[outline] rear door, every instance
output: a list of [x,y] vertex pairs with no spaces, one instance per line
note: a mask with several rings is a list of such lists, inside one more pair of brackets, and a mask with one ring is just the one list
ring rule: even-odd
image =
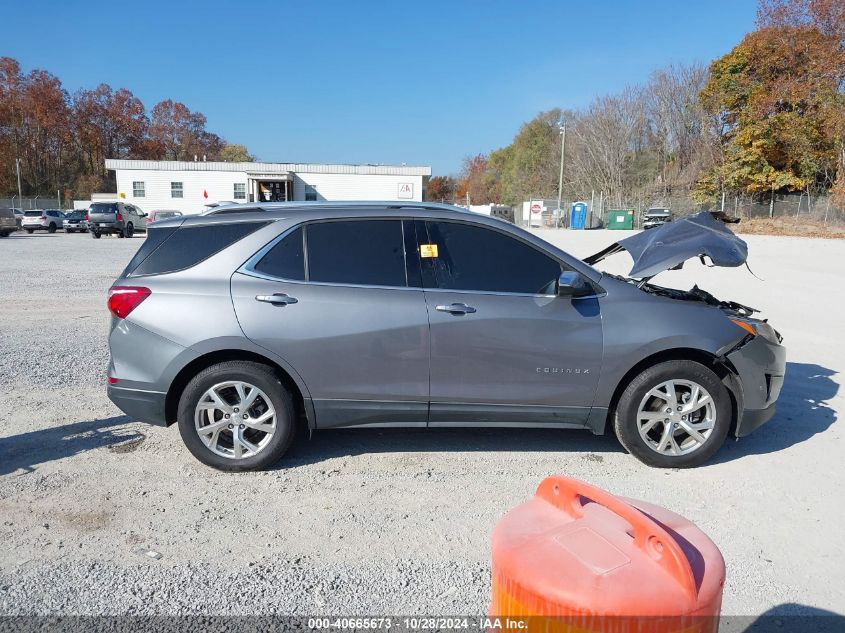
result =
[[425,426],[427,420],[429,364],[429,328],[424,295],[420,286],[418,265],[410,277],[405,257],[407,230],[413,232],[413,224],[399,219],[366,219],[314,221],[288,231],[258,253],[232,279],[232,296],[239,322],[247,337],[281,357],[299,373],[313,398],[318,427],[403,424]]
[[599,378],[602,350],[602,325],[597,297],[570,298],[556,296],[556,283],[563,265],[548,254],[506,232],[472,223],[449,221],[416,222],[431,331],[430,426],[521,425],[583,426],[587,420]]

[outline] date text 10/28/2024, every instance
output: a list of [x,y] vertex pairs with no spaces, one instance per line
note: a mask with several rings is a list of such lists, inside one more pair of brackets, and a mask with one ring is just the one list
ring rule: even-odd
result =
[[313,630],[386,630],[409,631],[432,630],[436,631],[449,630],[483,631],[524,631],[529,628],[527,622],[518,618],[498,617],[434,617],[416,616],[414,617],[317,617],[308,619],[307,628]]

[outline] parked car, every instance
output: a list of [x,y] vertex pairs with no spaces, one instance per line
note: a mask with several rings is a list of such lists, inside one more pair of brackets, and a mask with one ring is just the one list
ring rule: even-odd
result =
[[12,208],[15,218],[18,229],[22,229],[22,220],[24,216],[24,210],[17,208]]
[[170,218],[182,216],[182,212],[175,210],[154,210],[149,213],[145,219],[147,226],[153,222]]
[[18,230],[18,227],[13,209],[9,208],[0,208],[0,237],[5,237]]
[[650,208],[644,213],[642,228],[645,230],[652,229],[672,221],[672,213],[670,209],[666,208]]
[[25,211],[22,220],[22,227],[26,232],[30,234],[37,230],[45,230],[52,233],[63,227],[64,214],[59,210],[55,209],[48,209],[44,210],[31,210]]
[[66,233],[81,232],[87,232],[88,229],[86,219],[87,211],[83,210],[75,210],[65,215],[63,223],[63,227]]
[[93,238],[98,239],[104,234],[115,234],[121,238],[125,237],[130,238],[137,232],[146,232],[146,214],[135,205],[119,202],[96,202],[90,206],[86,220],[88,224],[88,228]]
[[263,211],[175,217],[150,226],[149,236],[109,291],[108,307],[112,314],[107,396],[131,418],[162,425],[176,423],[187,447],[201,462],[225,471],[266,468],[286,453],[301,418],[310,428],[402,426],[433,427],[499,426],[586,429],[596,433],[615,432],[624,447],[643,462],[660,467],[688,467],[703,463],[717,451],[729,433],[743,437],[772,417],[784,376],[785,353],[776,330],[743,305],[718,300],[697,288],[687,292],[662,288],[647,282],[653,275],[705,253],[718,265],[735,266],[747,256],[746,244],[712,216],[687,218],[654,230],[679,229],[688,233],[640,243],[654,234],[638,233],[589,259],[596,262],[616,251],[629,250],[640,278],[607,275],[517,226],[445,205],[402,203],[359,203],[261,204]]

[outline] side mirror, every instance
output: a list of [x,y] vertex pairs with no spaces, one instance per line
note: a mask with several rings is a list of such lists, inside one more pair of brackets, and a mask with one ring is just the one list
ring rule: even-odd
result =
[[557,284],[557,295],[562,296],[575,297],[590,294],[590,286],[581,274],[573,271],[565,271],[560,274]]

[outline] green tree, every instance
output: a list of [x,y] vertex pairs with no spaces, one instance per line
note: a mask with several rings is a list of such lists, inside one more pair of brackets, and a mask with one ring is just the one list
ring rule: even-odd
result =
[[250,153],[244,145],[228,143],[220,150],[218,158],[219,160],[229,162],[251,162],[255,161],[255,156]]

